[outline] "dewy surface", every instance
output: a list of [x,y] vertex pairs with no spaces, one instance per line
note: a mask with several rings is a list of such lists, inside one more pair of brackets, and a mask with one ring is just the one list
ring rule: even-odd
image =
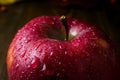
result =
[[67,41],[64,39],[66,38],[65,33],[65,29],[63,24],[58,16],[54,17],[50,16],[43,16],[34,19],[28,23],[21,29],[18,32],[12,42],[10,46],[7,59],[8,59],[8,69],[9,73],[8,73],[10,80],[119,80],[119,72],[118,65],[116,57],[116,52],[113,46],[111,41],[108,36],[99,30],[92,26],[78,20],[73,19],[69,18],[66,18],[68,26],[69,26],[69,40]]

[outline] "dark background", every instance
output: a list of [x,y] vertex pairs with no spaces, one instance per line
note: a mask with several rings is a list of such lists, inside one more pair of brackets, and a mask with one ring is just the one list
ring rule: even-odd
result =
[[[6,62],[6,58],[7,52],[9,45],[17,31],[23,26],[30,20],[36,17],[46,15],[55,16],[59,16],[63,15],[74,18],[79,19],[83,21],[85,21],[91,24],[93,24],[98,27],[102,29],[106,34],[110,35],[114,43],[117,48],[119,54],[120,56],[120,5],[119,0],[116,4],[112,5],[107,4],[101,6],[100,4],[91,8],[86,8],[78,6],[73,6],[75,5],[65,7],[55,6],[56,5],[55,3],[53,4],[48,1],[41,1],[33,0],[35,1],[30,0],[32,1],[26,1],[17,3],[10,5],[5,6],[6,9],[0,10],[0,80],[8,80],[7,77]],[[0,6],[1,7],[3,7],[4,6]]]

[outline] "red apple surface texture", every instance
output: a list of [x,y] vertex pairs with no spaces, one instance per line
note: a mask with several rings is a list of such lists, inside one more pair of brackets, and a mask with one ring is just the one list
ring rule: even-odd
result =
[[93,26],[79,20],[74,19],[63,16],[62,17],[56,16],[42,16],[34,19],[27,23],[23,28],[18,31],[10,45],[8,52],[7,59],[7,67],[9,80],[120,80],[119,71],[119,66],[116,49],[114,47],[112,42],[108,36],[100,30]]

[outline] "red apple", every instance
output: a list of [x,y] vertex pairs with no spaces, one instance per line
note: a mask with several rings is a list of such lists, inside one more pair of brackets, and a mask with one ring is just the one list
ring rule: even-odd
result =
[[18,32],[15,36],[9,48],[7,58],[7,68],[8,72],[9,80],[120,80],[119,71],[119,66],[116,49],[114,47],[112,42],[108,36],[100,30],[93,26],[79,20],[74,19],[63,16],[61,17],[55,16],[42,16],[32,20],[28,23],[21,29]]
[[82,8],[87,9],[91,8],[97,5],[99,1],[100,0],[50,0],[53,4],[57,6],[66,7],[70,5],[73,6],[77,6],[78,8],[78,6]]
[[109,5],[110,9],[115,11],[119,10],[119,6],[117,5],[120,5],[120,0],[110,0],[109,3]]
[[112,4],[114,4],[118,1],[116,0],[110,0],[111,5]]
[[89,9],[101,7],[104,8],[113,7],[111,6],[117,5],[115,4],[119,1],[117,0],[49,0],[51,3],[59,7],[59,6],[65,8],[70,6],[75,7],[79,7],[80,9],[80,7],[84,9],[88,9],[89,11]]
[[115,5],[118,1],[119,0],[101,0],[101,5],[103,5],[105,7],[110,7]]

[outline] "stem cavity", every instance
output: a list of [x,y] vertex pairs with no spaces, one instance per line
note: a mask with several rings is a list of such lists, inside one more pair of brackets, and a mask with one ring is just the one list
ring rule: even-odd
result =
[[60,17],[61,21],[65,28],[66,35],[65,40],[68,41],[69,37],[69,29],[68,24],[66,19],[66,15],[65,17],[64,15]]

